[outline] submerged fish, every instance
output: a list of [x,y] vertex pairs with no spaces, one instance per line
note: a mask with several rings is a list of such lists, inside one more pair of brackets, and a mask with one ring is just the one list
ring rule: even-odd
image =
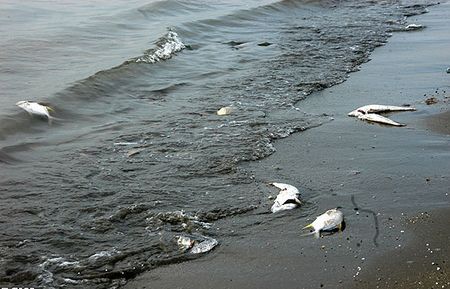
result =
[[50,115],[50,111],[54,111],[51,107],[41,103],[30,101],[20,101],[16,103],[17,106],[23,109],[29,113],[31,115],[36,115],[41,117],[45,117],[49,120],[48,121],[50,125],[55,118]]
[[271,208],[272,214],[280,211],[293,209],[303,203],[299,199],[300,194],[297,188],[291,185],[282,183],[272,183],[270,184],[280,189],[280,191]]
[[415,111],[416,109],[412,107],[393,106],[383,105],[366,105],[348,113],[348,116],[356,117],[360,119],[389,125],[398,126],[404,126],[404,124],[399,123],[378,114],[377,113],[391,112],[396,111]]
[[228,115],[232,113],[233,112],[233,108],[231,107],[223,107],[217,111],[217,115],[221,116],[226,115]]
[[343,213],[337,208],[333,209],[330,209],[323,214],[317,217],[312,223],[308,225],[303,228],[304,229],[312,228],[314,231],[310,234],[314,234],[316,238],[320,237],[320,232],[325,231],[332,231],[337,229],[341,232],[344,220]]

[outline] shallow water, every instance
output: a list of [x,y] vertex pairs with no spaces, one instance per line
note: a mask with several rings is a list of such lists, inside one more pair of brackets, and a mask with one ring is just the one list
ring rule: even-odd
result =
[[[423,5],[406,6],[397,2],[349,1],[245,1],[212,2],[208,1],[101,1],[92,6],[75,2],[7,2],[0,13],[0,77],[2,106],[0,110],[0,229],[0,284],[33,285],[45,288],[110,288],[122,284],[139,273],[164,264],[189,260],[201,256],[179,248],[176,241],[179,236],[186,236],[198,242],[229,236],[232,228],[214,227],[222,219],[233,219],[233,235],[245,234],[244,228],[265,222],[270,205],[266,199],[269,187],[254,181],[253,176],[238,165],[242,162],[261,159],[274,152],[271,141],[332,121],[330,116],[313,114],[302,110],[302,100],[313,92],[341,82],[362,63],[368,60],[370,51],[386,42],[390,32],[404,29],[404,16],[425,12]],[[57,119],[52,125],[19,109],[13,103],[24,99],[47,102],[54,108]],[[216,110],[224,106],[234,107],[229,116],[216,116]]]

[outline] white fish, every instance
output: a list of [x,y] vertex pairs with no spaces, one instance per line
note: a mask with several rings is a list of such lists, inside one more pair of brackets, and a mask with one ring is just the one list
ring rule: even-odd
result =
[[402,124],[392,120],[388,118],[375,113],[370,113],[368,114],[360,115],[359,114],[358,119],[365,120],[372,122],[375,122],[389,125],[398,126],[405,126],[405,124]]
[[201,241],[198,241],[190,238],[186,236],[177,236],[176,239],[179,249],[183,251],[189,250],[189,253],[193,254],[197,254],[204,253],[208,252],[218,245],[218,241],[212,238],[206,237],[201,237],[205,239]]
[[298,206],[302,204],[299,198],[300,193],[297,188],[291,185],[282,183],[272,183],[270,184],[280,189],[280,191],[271,208],[272,214],[280,211],[293,209]]
[[196,241],[190,252],[190,253],[195,254],[205,253],[208,252],[218,245],[218,241],[212,238],[206,238],[206,239],[198,243]]
[[376,113],[390,112],[397,111],[415,111],[416,109],[412,107],[393,106],[383,105],[367,105],[356,109],[347,114],[348,116],[357,117],[360,119],[389,125],[398,126],[404,126],[404,124],[401,124],[390,119],[382,116]]
[[406,26],[405,29],[406,30],[416,30],[423,29],[424,27],[423,25],[419,24],[410,24]]
[[49,124],[51,124],[53,119],[55,119],[54,117],[50,116],[50,111],[54,110],[50,107],[46,105],[37,102],[27,101],[20,101],[16,103],[17,106],[23,109],[29,113],[31,115],[35,115],[43,117],[47,117]]
[[217,111],[217,115],[221,116],[226,115],[228,115],[232,113],[234,108],[226,106],[228,107],[223,107]]
[[333,209],[330,209],[323,214],[319,216],[310,224],[304,227],[303,229],[314,228],[312,234],[314,234],[316,238],[320,237],[320,231],[331,231],[337,229],[339,229],[341,232],[344,219],[343,213],[337,208]]

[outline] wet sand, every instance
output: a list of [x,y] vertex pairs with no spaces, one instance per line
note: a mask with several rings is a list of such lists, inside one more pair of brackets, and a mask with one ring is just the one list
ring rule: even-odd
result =
[[[259,223],[245,229],[241,232],[222,240],[219,247],[197,260],[158,268],[131,280],[124,288],[404,288],[450,288],[450,235],[448,231],[450,212],[450,141],[448,124],[449,108],[446,100],[450,94],[450,75],[446,73],[450,58],[450,5],[446,3],[429,8],[430,13],[410,18],[407,22],[427,25],[425,30],[394,34],[387,45],[379,48],[372,54],[370,62],[365,64],[344,83],[313,95],[297,105],[303,111],[333,116],[334,121],[276,142],[277,153],[261,161],[242,164],[244,168],[252,173],[257,183],[263,184],[273,181],[290,183],[300,188],[305,205],[293,211],[259,216]],[[345,116],[350,111],[365,104],[413,105],[418,111],[389,114],[390,118],[407,125],[399,128],[372,124]],[[347,225],[343,232],[315,239],[311,236],[302,237],[301,228],[322,212],[337,205],[343,207]],[[438,104],[426,105],[424,100],[432,96],[438,98]],[[260,185],[267,196],[277,194],[273,189]],[[270,208],[271,200],[262,200],[261,208]],[[234,223],[232,218],[221,222]]]
[[426,124],[429,129],[436,132],[448,135],[450,135],[450,111],[446,111],[446,112],[441,113],[428,117],[426,121]]

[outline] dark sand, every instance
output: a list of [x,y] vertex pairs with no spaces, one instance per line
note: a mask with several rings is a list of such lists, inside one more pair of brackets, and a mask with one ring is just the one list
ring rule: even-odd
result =
[[450,135],[450,111],[447,111],[442,113],[431,116],[426,119],[426,124],[429,129],[436,132],[448,135]]
[[[445,72],[450,63],[450,4],[442,4],[430,8],[430,13],[408,19],[410,23],[419,23],[427,26],[425,30],[403,33],[395,33],[386,46],[377,49],[372,55],[372,60],[342,84],[323,91],[298,104],[299,108],[307,112],[332,115],[334,120],[326,124],[279,141],[275,145],[277,152],[262,161],[243,164],[244,168],[252,172],[257,182],[262,184],[273,181],[291,183],[299,188],[306,203],[304,207],[284,213],[259,215],[260,224],[243,229],[243,233],[220,240],[221,244],[217,249],[194,261],[161,267],[140,276],[128,283],[125,288],[390,288],[450,288],[450,229],[450,150],[448,97],[450,93],[450,75]],[[414,105],[418,111],[390,114],[391,118],[408,126],[399,128],[371,124],[346,116],[347,112],[366,104]],[[347,228],[342,232],[316,239],[301,236],[301,228],[317,215],[337,205],[342,206],[346,217]],[[440,100],[435,105],[425,105],[425,99],[433,96]],[[261,185],[267,196],[277,194],[274,190]],[[271,200],[263,200],[261,206],[269,209]],[[220,222],[234,223],[232,218]]]

